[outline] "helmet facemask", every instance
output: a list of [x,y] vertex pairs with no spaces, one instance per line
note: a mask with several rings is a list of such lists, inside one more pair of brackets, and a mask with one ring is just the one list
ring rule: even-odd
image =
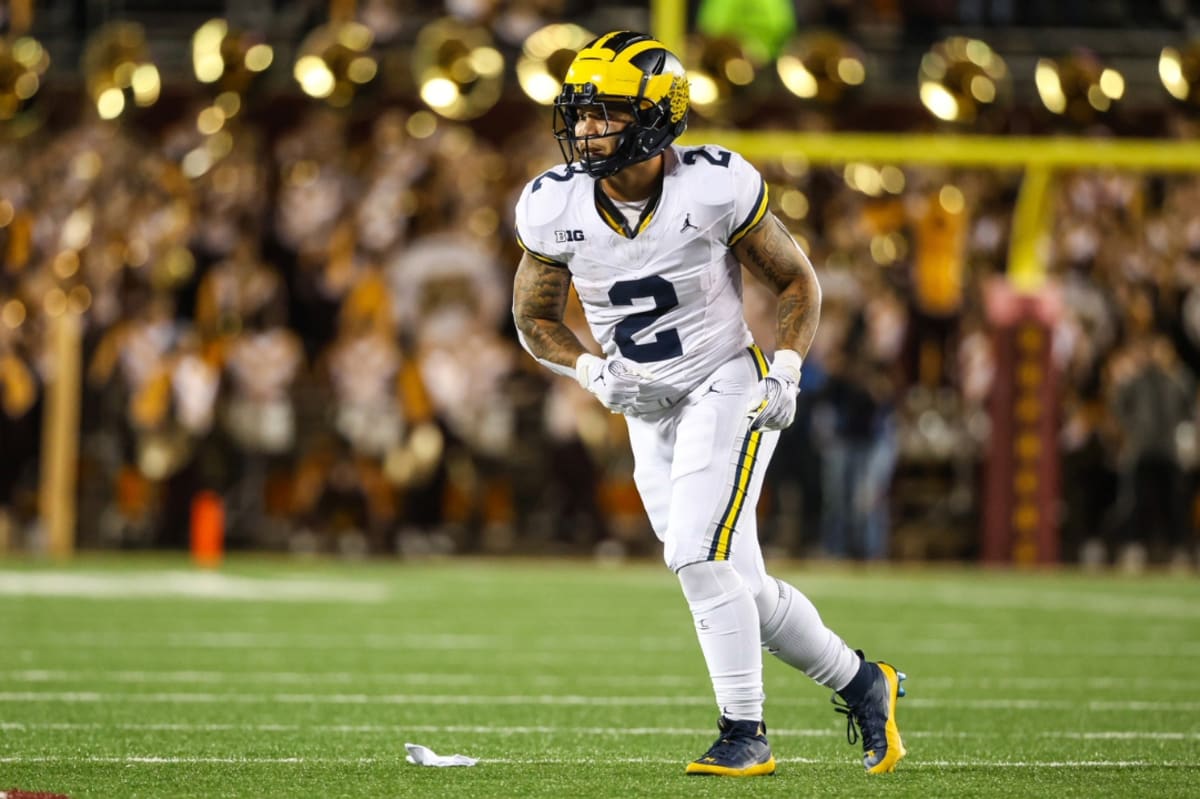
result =
[[[568,85],[556,101],[554,109],[554,134],[566,162],[583,172],[597,178],[607,177],[628,166],[648,159],[661,152],[678,134],[660,105],[646,100],[639,105],[634,97],[598,96],[594,84],[585,84],[578,90]],[[576,131],[581,112],[585,109],[602,113],[605,119],[602,132],[584,136],[577,135]],[[615,137],[617,141],[610,155],[601,159],[592,158],[583,150],[589,142]],[[613,124],[608,121],[615,110],[633,118],[618,131],[609,132]]]

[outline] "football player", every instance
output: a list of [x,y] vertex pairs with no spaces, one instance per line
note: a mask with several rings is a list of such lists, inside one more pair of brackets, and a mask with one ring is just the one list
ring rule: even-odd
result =
[[[755,506],[778,433],[794,419],[801,366],[817,328],[821,293],[812,265],[768,207],[767,186],[758,172],[737,153],[714,146],[681,147],[672,143],[687,127],[689,87],[681,62],[662,43],[643,33],[620,31],[602,35],[577,52],[555,105],[554,132],[567,162],[529,181],[516,206],[516,230],[523,253],[515,278],[514,315],[522,344],[533,357],[555,372],[575,378],[606,407],[626,417],[635,462],[634,479],[668,564],[678,577],[692,616],[720,712],[716,743],[685,769],[689,774],[743,776],[772,774],[776,766],[763,723],[762,647],[833,691],[847,717],[851,744],[860,732],[868,773],[891,772],[905,752],[896,723],[895,705],[904,675],[886,663],[868,661],[825,626],[813,604],[794,587],[767,574],[757,537]],[[778,294],[777,350],[771,363],[753,342],[743,314],[741,264]],[[602,355],[590,354],[562,321],[572,281]]]

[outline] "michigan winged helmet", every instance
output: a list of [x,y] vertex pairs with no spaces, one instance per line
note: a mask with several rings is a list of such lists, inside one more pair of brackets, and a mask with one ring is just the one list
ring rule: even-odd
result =
[[[626,31],[606,33],[587,44],[578,52],[566,75],[561,93],[555,103],[554,132],[567,163],[594,177],[606,177],[629,165],[649,159],[661,152],[686,129],[689,101],[688,81],[682,63],[665,45],[646,34]],[[599,134],[579,136],[575,130],[582,108],[601,109],[607,118],[615,109],[633,116],[633,121],[617,132],[610,132],[607,124]],[[591,157],[584,147],[589,140],[616,135],[618,142],[611,155],[601,158]]]

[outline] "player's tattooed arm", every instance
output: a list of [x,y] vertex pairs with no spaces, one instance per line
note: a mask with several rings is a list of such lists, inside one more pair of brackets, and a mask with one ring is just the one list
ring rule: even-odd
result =
[[514,319],[528,349],[536,357],[574,370],[577,358],[587,350],[563,321],[571,280],[569,270],[563,267],[545,264],[524,253],[518,266],[514,283]]
[[735,244],[733,251],[743,265],[778,295],[778,322],[776,346],[780,349],[792,349],[805,357],[815,335],[820,315],[821,289],[811,262],[781,222],[769,211],[756,227]]

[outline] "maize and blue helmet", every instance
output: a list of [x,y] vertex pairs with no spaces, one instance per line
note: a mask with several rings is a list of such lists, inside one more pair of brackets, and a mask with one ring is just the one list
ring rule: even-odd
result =
[[[569,69],[554,109],[554,132],[567,163],[594,177],[607,177],[628,166],[651,158],[660,153],[686,129],[689,101],[688,81],[682,63],[665,45],[646,34],[626,31],[606,33],[586,45],[578,52]],[[634,120],[616,134],[607,132],[583,137],[575,135],[581,109],[598,107],[607,115],[613,110],[625,111]],[[617,145],[609,157],[591,158],[579,149],[587,140],[617,135]]]

